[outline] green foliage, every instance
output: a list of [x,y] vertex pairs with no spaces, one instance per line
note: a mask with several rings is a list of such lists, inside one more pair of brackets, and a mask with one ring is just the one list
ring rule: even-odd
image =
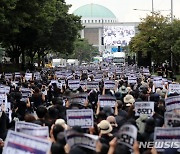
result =
[[88,62],[92,61],[92,59],[93,57],[98,55],[99,53],[97,48],[92,46],[93,45],[89,44],[87,40],[81,39],[77,39],[74,44],[74,50],[73,54],[69,55],[68,58],[73,58],[73,59],[75,58],[79,60],[81,64],[82,61]]
[[64,0],[11,0],[9,1],[5,0],[1,0],[0,3],[0,41],[5,49],[7,54],[13,59],[17,62],[22,53],[22,60],[24,60],[24,56],[28,56],[31,58],[31,62],[33,62],[33,57],[38,53],[39,60],[45,56],[49,51],[62,52],[72,52],[73,47],[73,43],[77,37],[79,31],[82,27],[80,20],[80,17],[70,14],[68,12],[70,6],[65,4]]
[[179,49],[180,29],[180,20],[175,20],[171,23],[169,18],[163,16],[158,13],[156,13],[152,15],[154,16],[148,16],[142,20],[138,27],[139,33],[131,40],[130,45],[130,49],[133,53],[134,52],[142,51],[143,55],[145,55],[149,52],[151,52],[152,57],[151,57],[153,61],[157,64],[163,63],[166,60],[170,62],[170,57],[171,53],[173,53],[175,62],[178,63],[180,62],[176,61],[180,58]]

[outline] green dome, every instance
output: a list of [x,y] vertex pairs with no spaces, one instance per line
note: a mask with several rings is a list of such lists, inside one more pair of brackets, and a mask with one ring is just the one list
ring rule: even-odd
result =
[[85,5],[81,7],[80,7],[73,12],[76,15],[81,16],[85,18],[116,18],[116,17],[110,10],[103,6],[96,4],[88,4],[86,5]]

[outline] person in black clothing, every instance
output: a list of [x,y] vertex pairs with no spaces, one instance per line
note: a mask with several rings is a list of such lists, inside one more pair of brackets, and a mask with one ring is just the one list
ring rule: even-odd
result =
[[41,93],[38,87],[36,87],[33,94],[31,98],[31,102],[34,102],[34,105],[35,109],[39,106],[43,104],[45,100],[45,96]]

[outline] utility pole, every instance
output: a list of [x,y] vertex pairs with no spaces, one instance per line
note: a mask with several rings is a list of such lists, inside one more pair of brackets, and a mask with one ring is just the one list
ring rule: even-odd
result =
[[[173,0],[171,0],[171,25],[173,22]],[[172,48],[171,46],[171,48],[171,68],[173,68],[173,56],[172,51],[173,53]]]
[[152,16],[154,13],[154,0],[152,0]]

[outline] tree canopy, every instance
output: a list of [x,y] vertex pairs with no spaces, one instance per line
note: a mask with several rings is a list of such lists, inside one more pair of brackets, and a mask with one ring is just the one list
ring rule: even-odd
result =
[[0,41],[3,48],[5,48],[7,55],[11,57],[14,62],[18,63],[20,55],[22,55],[22,64],[25,60],[24,57],[29,56],[31,60],[31,63],[33,63],[33,58],[37,53],[39,60],[43,58],[49,51],[71,53],[75,44],[73,43],[76,39],[78,35],[79,30],[83,28],[80,21],[80,17],[68,13],[70,6],[66,4],[64,0],[10,0],[12,1],[1,0],[0,3]]
[[143,55],[147,55],[147,53],[151,53],[152,57],[148,57],[156,64],[160,64],[166,62],[164,61],[168,61],[170,63],[171,58],[170,58],[172,53],[173,57],[173,60],[174,64],[179,65],[180,52],[179,48],[180,38],[180,20],[175,19],[172,23],[170,20],[170,18],[162,16],[162,15],[158,13],[154,13],[154,14],[150,16],[150,15],[143,19],[142,20],[138,27],[138,34],[133,38],[132,39],[129,46],[131,51],[136,53],[140,51]]

